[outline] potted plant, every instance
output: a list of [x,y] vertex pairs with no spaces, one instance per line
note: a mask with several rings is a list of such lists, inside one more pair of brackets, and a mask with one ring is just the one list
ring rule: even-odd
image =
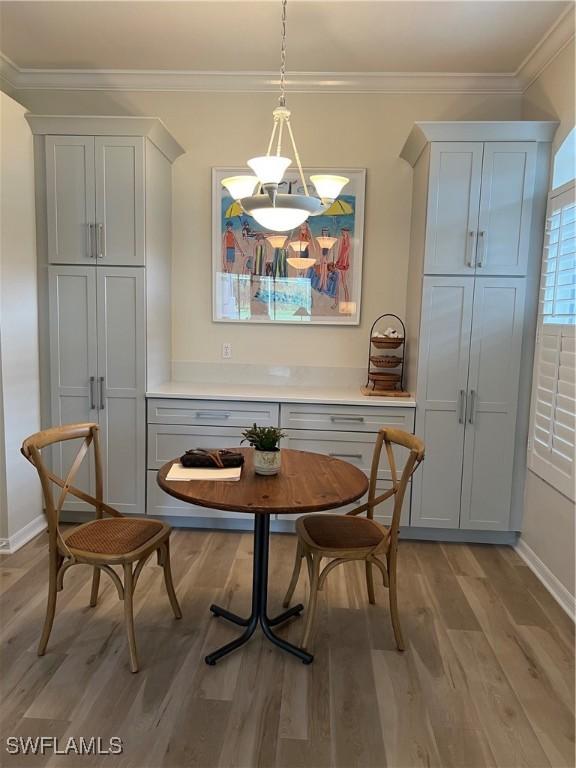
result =
[[247,442],[255,449],[254,454],[254,465],[255,473],[263,475],[275,475],[280,471],[281,463],[281,452],[278,444],[280,439],[286,435],[280,428],[274,427],[263,427],[257,426],[254,422],[253,426],[247,429],[243,433],[243,438],[242,442]]

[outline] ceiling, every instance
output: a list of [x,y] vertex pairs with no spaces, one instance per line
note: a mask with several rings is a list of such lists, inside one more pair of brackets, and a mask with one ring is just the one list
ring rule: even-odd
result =
[[[280,28],[280,1],[272,0],[145,1],[138,0],[106,2],[89,0],[22,2],[0,2],[0,50],[20,69],[83,69],[217,71],[221,72],[276,71],[279,64]],[[445,0],[342,0],[290,0],[288,7],[288,70],[300,72],[399,72],[514,73],[533,49],[572,3],[555,1]]]

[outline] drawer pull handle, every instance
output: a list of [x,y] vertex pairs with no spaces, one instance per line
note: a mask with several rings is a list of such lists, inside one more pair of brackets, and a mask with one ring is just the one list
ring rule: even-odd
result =
[[96,408],[95,398],[94,394],[95,378],[94,376],[91,376],[89,380],[90,384],[90,410],[95,410]]
[[356,454],[336,453],[329,453],[328,455],[331,457],[335,458],[352,459],[356,459],[360,460],[363,458],[362,454]]
[[224,420],[230,418],[230,412],[218,411],[196,411],[196,418],[211,418],[220,419]]
[[341,423],[352,422],[363,423],[365,420],[363,416],[331,416],[331,421],[334,423]]

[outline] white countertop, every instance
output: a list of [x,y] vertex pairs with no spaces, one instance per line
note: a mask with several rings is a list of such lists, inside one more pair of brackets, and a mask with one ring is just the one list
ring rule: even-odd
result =
[[385,406],[415,408],[416,404],[414,397],[391,397],[363,396],[359,387],[343,386],[338,387],[268,386],[203,383],[168,382],[147,392],[147,398],[171,398],[221,400],[231,400],[322,404],[359,405],[375,407]]

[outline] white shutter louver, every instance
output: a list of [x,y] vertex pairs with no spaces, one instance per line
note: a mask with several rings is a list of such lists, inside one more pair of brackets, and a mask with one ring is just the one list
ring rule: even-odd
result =
[[529,445],[528,467],[571,499],[575,500],[575,446],[576,380],[575,376],[576,271],[576,205],[573,184],[561,193],[551,197],[549,203],[541,282],[537,340],[535,354],[531,424],[531,437]]

